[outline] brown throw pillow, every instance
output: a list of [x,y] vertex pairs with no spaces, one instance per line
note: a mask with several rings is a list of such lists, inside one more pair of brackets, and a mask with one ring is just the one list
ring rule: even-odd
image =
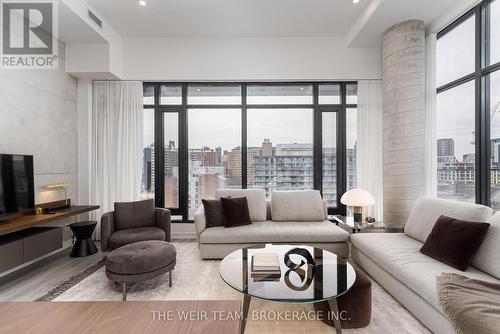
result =
[[202,203],[204,207],[206,222],[206,227],[208,228],[220,226],[224,226],[224,216],[222,208],[221,200],[208,200],[202,199]]
[[247,225],[251,224],[251,221],[249,212],[247,199],[246,197],[238,198],[226,198],[222,197],[221,200],[224,218],[224,227],[233,227]]
[[114,208],[115,226],[116,230],[119,230],[142,227],[150,227],[155,226],[155,208],[153,200],[142,200],[144,201],[128,202],[118,202],[114,203]]
[[478,250],[486,234],[490,224],[479,222],[469,222],[456,219],[441,215],[437,220],[431,232],[420,250],[422,253],[462,271],[466,271],[475,254]]

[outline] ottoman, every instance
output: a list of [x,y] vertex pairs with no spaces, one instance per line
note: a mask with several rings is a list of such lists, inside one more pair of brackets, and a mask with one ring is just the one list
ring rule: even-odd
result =
[[[345,311],[348,319],[341,319],[341,323],[342,329],[351,329],[365,327],[369,324],[371,319],[372,301],[371,282],[367,275],[360,271],[355,269],[356,275],[356,279],[351,289],[346,293],[337,299],[338,307],[339,312]],[[316,311],[321,311],[323,315],[330,311],[328,301],[314,304]],[[334,327],[333,319],[328,319],[328,317],[322,317],[322,321],[330,326]]]
[[165,241],[155,240],[151,240],[132,243],[111,251],[105,259],[106,275],[112,281],[122,283],[123,296],[123,300],[126,300],[127,287],[127,283],[140,282],[154,278],[169,271],[169,286],[172,287],[172,272],[176,263],[176,250],[174,245]]

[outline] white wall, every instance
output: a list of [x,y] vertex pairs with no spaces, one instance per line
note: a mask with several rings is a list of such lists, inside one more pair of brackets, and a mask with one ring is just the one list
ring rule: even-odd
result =
[[70,73],[87,72],[108,72],[110,67],[109,54],[109,47],[108,43],[66,43],[66,71]]
[[44,191],[42,186],[53,182],[66,182],[70,184],[69,195],[74,203],[78,201],[77,130],[77,80],[64,72],[64,45],[60,44],[59,58],[61,66],[56,70],[0,70],[0,153],[11,153],[34,155],[36,203],[47,202],[64,198],[63,192]]
[[232,38],[186,39],[159,38],[151,39],[124,39],[122,44],[123,56],[123,79],[130,80],[200,81],[263,80],[283,81],[290,80],[334,80],[381,79],[381,52],[379,48],[346,48],[342,38]]

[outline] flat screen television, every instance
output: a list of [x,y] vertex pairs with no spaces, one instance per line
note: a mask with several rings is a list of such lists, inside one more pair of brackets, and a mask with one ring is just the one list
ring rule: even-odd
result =
[[34,207],[34,181],[33,156],[27,155],[20,155],[0,154],[0,220],[4,220],[9,217],[19,213],[24,213],[28,211],[32,211]]

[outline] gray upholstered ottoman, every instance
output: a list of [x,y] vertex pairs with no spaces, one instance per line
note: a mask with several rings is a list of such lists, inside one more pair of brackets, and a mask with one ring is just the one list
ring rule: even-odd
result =
[[165,241],[153,240],[132,243],[119,248],[109,253],[105,260],[106,271],[106,275],[110,280],[122,283],[123,295],[123,300],[126,300],[127,287],[127,283],[145,281],[154,278],[169,271],[169,286],[172,287],[172,272],[176,263],[176,250],[174,245]]

